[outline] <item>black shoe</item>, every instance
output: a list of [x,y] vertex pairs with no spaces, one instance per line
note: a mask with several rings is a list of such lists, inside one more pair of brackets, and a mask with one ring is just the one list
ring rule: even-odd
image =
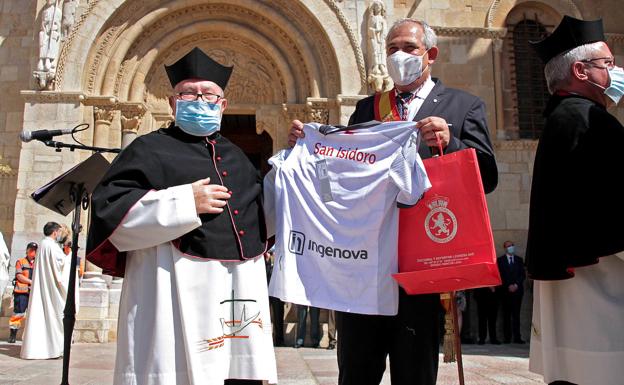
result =
[[303,347],[304,343],[303,339],[298,339],[295,343],[294,348],[299,348]]
[[16,340],[18,329],[10,329],[10,333],[9,337],[7,341],[9,343],[15,343],[16,341]]
[[501,345],[501,342],[497,340],[491,340],[490,343],[494,345]]
[[485,344],[485,340],[479,340],[478,343],[478,345],[484,345]]
[[524,343],[526,342],[521,339],[515,339],[514,342],[516,344],[526,344]]
[[334,343],[329,343],[329,346],[328,344],[327,350],[334,350],[336,348],[336,344]]

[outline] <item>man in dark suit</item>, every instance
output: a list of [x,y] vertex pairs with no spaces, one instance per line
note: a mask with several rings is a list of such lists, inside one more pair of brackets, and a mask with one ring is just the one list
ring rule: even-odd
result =
[[524,288],[523,284],[526,277],[524,263],[523,259],[515,254],[515,247],[512,241],[505,241],[503,245],[506,253],[498,258],[497,262],[502,281],[501,292],[501,298],[503,313],[504,342],[509,343],[513,340],[514,343],[524,344],[520,332],[520,312]]
[[[388,71],[395,84],[395,88],[388,92],[371,96],[359,101],[349,123],[354,124],[374,120],[415,120],[422,138],[419,153],[422,158],[432,157],[431,147],[441,146],[445,154],[467,148],[476,148],[485,193],[493,191],[497,184],[497,168],[486,122],[485,106],[482,100],[475,96],[462,91],[445,87],[439,79],[431,79],[430,72],[438,54],[435,32],[424,22],[413,19],[403,19],[396,22],[390,29],[386,38]],[[339,385],[378,385],[385,370],[386,357],[390,355],[390,372],[393,385],[411,384],[428,385],[435,384],[437,377],[439,345],[439,317],[442,311],[439,294],[409,296],[400,288],[398,314],[393,316],[368,315],[337,312],[339,380]],[[302,137],[302,123],[294,120],[288,142],[293,145],[298,137]],[[390,113],[379,116],[379,100],[382,96],[392,101]]]
[[478,323],[478,344],[483,345],[484,343],[489,332],[489,342],[492,344],[497,345],[501,344],[497,337],[496,328],[498,313],[499,292],[498,287],[483,287],[474,290],[474,296],[477,303]]

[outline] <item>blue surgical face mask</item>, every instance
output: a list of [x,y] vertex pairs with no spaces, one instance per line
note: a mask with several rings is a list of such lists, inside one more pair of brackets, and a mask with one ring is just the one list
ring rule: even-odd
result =
[[610,84],[607,88],[598,84],[588,80],[592,84],[602,89],[605,95],[606,95],[617,105],[621,99],[624,94],[624,70],[620,67],[615,66],[612,68],[600,67],[598,68],[602,68],[607,69],[610,79]]
[[208,103],[200,100],[192,101],[176,100],[176,106],[175,121],[177,126],[189,135],[205,137],[211,135],[220,130],[221,118],[221,104]]
[[512,245],[513,246],[508,246],[506,249],[506,250],[509,255],[513,255],[515,251],[515,247]]
[[612,68],[608,69],[609,74],[610,78],[610,85],[605,89],[604,93],[617,105],[624,94],[624,70],[620,67],[615,66]]

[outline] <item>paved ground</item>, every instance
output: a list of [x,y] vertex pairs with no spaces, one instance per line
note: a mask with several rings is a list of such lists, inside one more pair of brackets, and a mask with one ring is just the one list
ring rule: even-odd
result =
[[[465,383],[471,385],[498,385],[502,384],[525,385],[543,385],[541,377],[528,371],[528,345],[464,345],[464,355]],[[278,377],[281,385],[336,385],[338,372],[334,351],[306,348],[298,349],[284,347],[276,349],[278,364]],[[27,361],[19,359],[19,343],[14,345],[0,342],[0,385],[57,385],[61,382],[62,360]],[[72,351],[70,378],[71,385],[111,385],[115,348],[115,344],[74,344]],[[441,364],[438,379],[438,385],[458,385],[456,364]],[[389,377],[386,372],[382,385],[390,385]]]

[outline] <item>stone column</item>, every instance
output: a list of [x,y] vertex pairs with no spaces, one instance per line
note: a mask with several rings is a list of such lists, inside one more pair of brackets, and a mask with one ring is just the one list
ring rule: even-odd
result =
[[122,136],[121,143],[121,147],[124,148],[130,144],[138,135],[139,128],[146,110],[145,106],[141,103],[126,103],[119,106],[121,111],[121,132]]
[[[114,111],[111,107],[93,106],[93,113],[94,126],[93,135],[93,145],[97,147],[108,147],[110,129],[114,116]],[[87,261],[85,264],[85,271],[82,282],[81,289],[81,294],[88,289],[107,289],[107,283],[102,274],[102,269]]]
[[94,106],[93,110],[94,118],[94,126],[93,145],[97,147],[107,147],[109,144],[109,137],[111,125],[115,114],[115,110],[112,107]]
[[355,110],[356,103],[360,100],[366,97],[368,95],[338,95],[336,101],[336,110],[338,115],[337,119],[339,124],[344,125],[348,125],[349,118]]
[[[145,106],[141,103],[124,103],[117,106],[121,112],[121,145],[122,149],[129,145],[138,135],[138,131],[144,114],[146,110]],[[117,319],[121,293],[123,282],[123,278],[117,277],[113,277],[109,287],[108,316],[111,319]],[[116,324],[112,324],[109,334],[113,339],[116,334]]]
[[[75,328],[78,342],[95,342],[102,343],[110,341],[111,330],[116,324],[116,313],[111,316],[110,307],[111,297],[119,298],[109,288],[112,277],[102,274],[102,269],[87,261],[85,265],[85,272],[81,283],[80,292],[81,304]],[[105,105],[96,104],[93,108],[93,146],[100,147],[110,147],[110,132],[116,110],[112,100],[97,100]],[[112,337],[114,341],[115,332]]]
[[266,131],[271,137],[273,144],[273,154],[287,146],[288,129],[290,126],[282,112],[284,108],[280,105],[262,105],[256,112],[256,133],[259,135]]
[[281,135],[278,130],[274,142],[274,152],[282,149],[288,147],[288,134],[292,120],[298,119],[304,123],[308,121],[307,104],[283,104],[279,119],[282,123],[278,126],[280,130],[284,130]]
[[504,122],[504,112],[503,93],[502,86],[503,82],[502,73],[502,62],[503,40],[502,38],[497,37],[492,39],[493,67],[495,99],[495,111],[496,123],[495,127],[491,128],[491,138],[495,139],[500,137],[498,135],[503,134]]

